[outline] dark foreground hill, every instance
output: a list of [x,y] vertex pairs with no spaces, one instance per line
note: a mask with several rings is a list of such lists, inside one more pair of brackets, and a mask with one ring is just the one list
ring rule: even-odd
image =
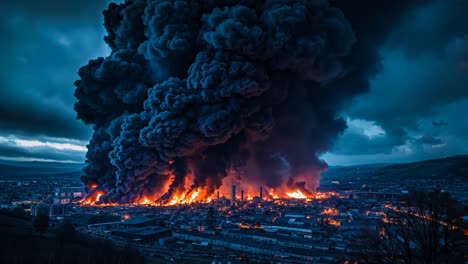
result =
[[39,234],[34,232],[31,219],[18,218],[15,216],[6,215],[0,212],[0,263],[21,263],[48,264],[52,263],[61,264],[70,264],[93,263],[97,264],[112,263],[144,263],[144,260],[137,251],[129,248],[120,248],[113,245],[109,241],[94,240],[82,235],[74,230],[56,229],[50,228],[50,230],[44,234]]

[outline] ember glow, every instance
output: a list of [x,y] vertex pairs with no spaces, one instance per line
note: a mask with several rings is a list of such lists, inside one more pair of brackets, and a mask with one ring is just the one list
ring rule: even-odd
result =
[[327,223],[332,226],[334,226],[339,227],[341,224],[341,222],[337,220],[333,219],[329,218],[331,219],[328,219]]
[[251,225],[244,223],[240,223],[238,224],[239,228],[246,229],[262,229],[264,228],[260,225]]
[[323,210],[321,214],[323,215],[336,216],[338,215],[338,210],[334,208],[327,208]]
[[122,216],[123,220],[127,220],[131,218],[132,217],[128,214],[125,214]]

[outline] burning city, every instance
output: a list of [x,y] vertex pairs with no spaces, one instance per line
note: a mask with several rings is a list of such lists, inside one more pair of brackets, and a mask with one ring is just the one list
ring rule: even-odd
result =
[[[125,204],[100,202],[100,198],[105,193],[96,190],[98,185],[85,194],[83,187],[69,187],[72,181],[55,180],[47,183],[55,191],[38,199],[21,197],[12,206],[23,208],[34,217],[45,213],[50,219],[49,233],[64,223],[71,223],[79,236],[92,241],[106,241],[117,247],[130,248],[152,263],[358,263],[386,261],[390,255],[383,254],[385,247],[398,233],[415,224],[431,226],[436,222],[442,239],[445,229],[450,234],[450,238],[460,236],[464,244],[468,237],[468,223],[457,217],[451,216],[445,211],[420,207],[418,195],[436,195],[439,200],[446,199],[447,192],[418,190],[410,191],[386,184],[368,183],[357,181],[339,182],[324,174],[320,185],[313,190],[289,189],[274,189],[263,186],[232,184],[227,188],[222,188],[209,195],[198,189],[184,193],[175,193],[165,202],[150,197],[142,198],[139,202]],[[407,242],[411,244],[415,254],[421,254],[417,249],[418,239],[408,238]],[[19,189],[34,187],[23,182]],[[400,252],[396,258],[404,260],[405,255]]]

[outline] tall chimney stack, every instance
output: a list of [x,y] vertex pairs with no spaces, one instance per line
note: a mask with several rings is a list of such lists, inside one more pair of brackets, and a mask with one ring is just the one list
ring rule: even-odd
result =
[[260,200],[264,199],[263,198],[263,189],[261,185],[260,187]]
[[245,191],[241,190],[241,202],[245,201],[244,200],[244,192]]
[[231,194],[231,203],[234,203],[236,199],[236,186],[234,185],[232,185]]
[[217,192],[217,197],[218,201],[220,197],[220,192],[218,190]]

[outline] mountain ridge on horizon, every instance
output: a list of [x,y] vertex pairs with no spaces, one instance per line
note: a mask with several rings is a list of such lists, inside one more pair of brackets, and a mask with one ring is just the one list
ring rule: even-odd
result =
[[432,179],[444,177],[445,178],[457,178],[468,182],[468,155],[456,155],[447,157],[434,159],[430,159],[412,162],[404,163],[374,164],[369,164],[346,166],[330,166],[328,171],[321,173],[322,179],[337,179],[335,180],[353,178],[365,178],[369,180],[384,180],[391,179],[396,180],[421,179]]
[[[323,172],[322,175],[326,177],[331,174],[339,173],[344,171],[349,172],[357,169],[364,173],[364,171],[372,172],[373,176],[380,175],[392,174],[397,171],[404,172],[403,174],[407,174],[409,170],[413,174],[418,173],[414,171],[428,170],[441,169],[448,170],[452,172],[458,170],[463,174],[468,175],[468,154],[464,155],[458,155],[434,159],[428,159],[419,161],[404,163],[377,163],[342,166],[341,165],[329,167],[328,171]],[[35,174],[39,175],[46,174],[57,174],[64,173],[69,174],[73,173],[80,174],[81,170],[85,163],[73,163],[34,161],[22,161],[0,160],[0,176],[6,176],[10,173],[12,176],[25,175],[31,175]],[[427,168],[422,168],[425,164]],[[462,165],[467,164],[466,167]]]
[[[35,167],[32,165],[38,165],[38,167],[49,167],[72,168],[82,168],[85,164],[85,162],[80,163],[72,162],[47,161],[36,160],[30,161],[16,160],[12,160],[0,159],[0,166],[5,165],[19,167]],[[328,167],[348,167],[371,166],[384,166],[397,165],[418,163],[422,163],[435,161],[440,160],[448,160],[458,158],[464,158],[468,159],[468,154],[460,154],[458,155],[454,155],[445,157],[428,159],[424,159],[415,161],[407,162],[386,162],[368,163],[348,165],[331,165]]]

